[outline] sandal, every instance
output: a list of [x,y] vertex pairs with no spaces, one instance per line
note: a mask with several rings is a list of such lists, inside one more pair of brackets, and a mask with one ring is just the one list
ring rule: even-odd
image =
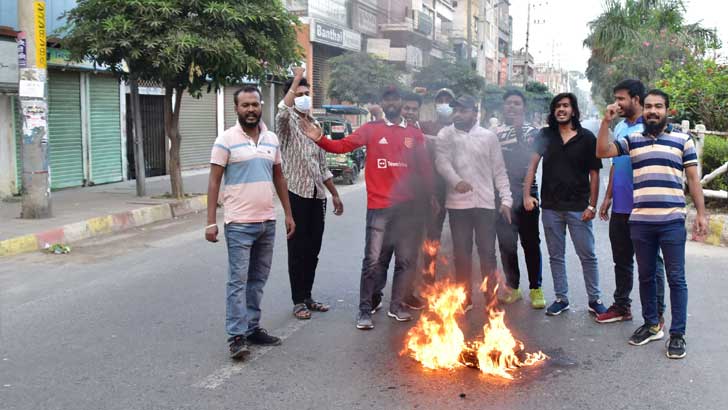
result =
[[306,320],[311,318],[311,313],[306,304],[305,303],[302,303],[294,305],[293,310],[293,316],[300,320]]
[[306,307],[310,310],[312,311],[323,312],[327,312],[330,308],[330,306],[326,304],[319,302],[316,301],[312,299],[307,299],[305,302]]

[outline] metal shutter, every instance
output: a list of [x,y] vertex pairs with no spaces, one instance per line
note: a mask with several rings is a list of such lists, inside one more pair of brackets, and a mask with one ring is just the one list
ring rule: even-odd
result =
[[120,110],[119,81],[115,78],[107,76],[90,75],[89,83],[90,121],[89,120],[90,142],[89,146],[90,154],[90,181],[96,184],[121,181],[123,177],[122,169],[123,165],[121,145]]
[[204,165],[209,163],[212,146],[216,137],[217,131],[216,93],[204,93],[200,99],[195,99],[185,92],[181,100],[179,127],[181,138],[181,147],[180,158],[182,167],[186,168]]
[[17,192],[20,193],[22,189],[22,174],[23,170],[22,163],[22,123],[20,115],[20,102],[16,96],[11,96],[11,108],[13,111],[15,139],[16,141],[16,182]]
[[238,119],[233,100],[233,97],[236,91],[244,87],[239,85],[237,86],[228,86],[224,88],[224,125],[225,129],[229,128],[235,125]]
[[49,113],[48,117],[49,137],[49,158],[51,182],[51,187],[55,189],[67,187],[81,186],[84,182],[82,134],[81,127],[81,102],[79,73],[50,71],[48,77],[48,91]]

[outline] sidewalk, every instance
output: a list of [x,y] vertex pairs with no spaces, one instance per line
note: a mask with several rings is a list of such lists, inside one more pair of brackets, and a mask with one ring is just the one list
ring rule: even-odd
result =
[[45,248],[46,244],[62,243],[66,244],[98,235],[128,229],[206,209],[206,197],[208,169],[201,169],[183,172],[183,183],[186,194],[196,196],[180,201],[162,198],[170,189],[169,176],[150,178],[146,179],[147,197],[136,197],[135,180],[91,187],[73,188],[52,192],[53,218],[34,220],[20,219],[21,205],[20,198],[0,201],[0,257],[22,253]]

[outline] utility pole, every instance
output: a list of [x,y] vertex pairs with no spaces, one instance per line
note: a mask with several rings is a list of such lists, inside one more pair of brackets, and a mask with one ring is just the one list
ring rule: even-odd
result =
[[529,47],[530,25],[530,19],[531,3],[529,0],[528,4],[527,19],[527,28],[525,48],[524,64],[523,77],[523,86],[525,89],[528,79],[528,63]]
[[468,67],[472,67],[472,0],[467,0],[467,49],[466,47]]
[[23,187],[21,218],[28,219],[48,218],[52,216],[48,151],[48,128],[46,30],[46,4],[44,0],[18,0],[18,19],[20,31],[18,35],[19,94],[22,128],[21,154],[23,163],[22,177]]

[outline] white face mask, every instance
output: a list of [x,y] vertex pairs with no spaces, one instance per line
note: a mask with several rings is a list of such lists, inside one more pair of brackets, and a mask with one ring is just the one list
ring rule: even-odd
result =
[[436,111],[439,116],[448,118],[453,112],[453,108],[448,104],[442,103],[444,104],[436,104]]
[[304,95],[299,97],[294,98],[294,105],[297,110],[303,113],[308,113],[311,107],[311,97],[309,96]]

